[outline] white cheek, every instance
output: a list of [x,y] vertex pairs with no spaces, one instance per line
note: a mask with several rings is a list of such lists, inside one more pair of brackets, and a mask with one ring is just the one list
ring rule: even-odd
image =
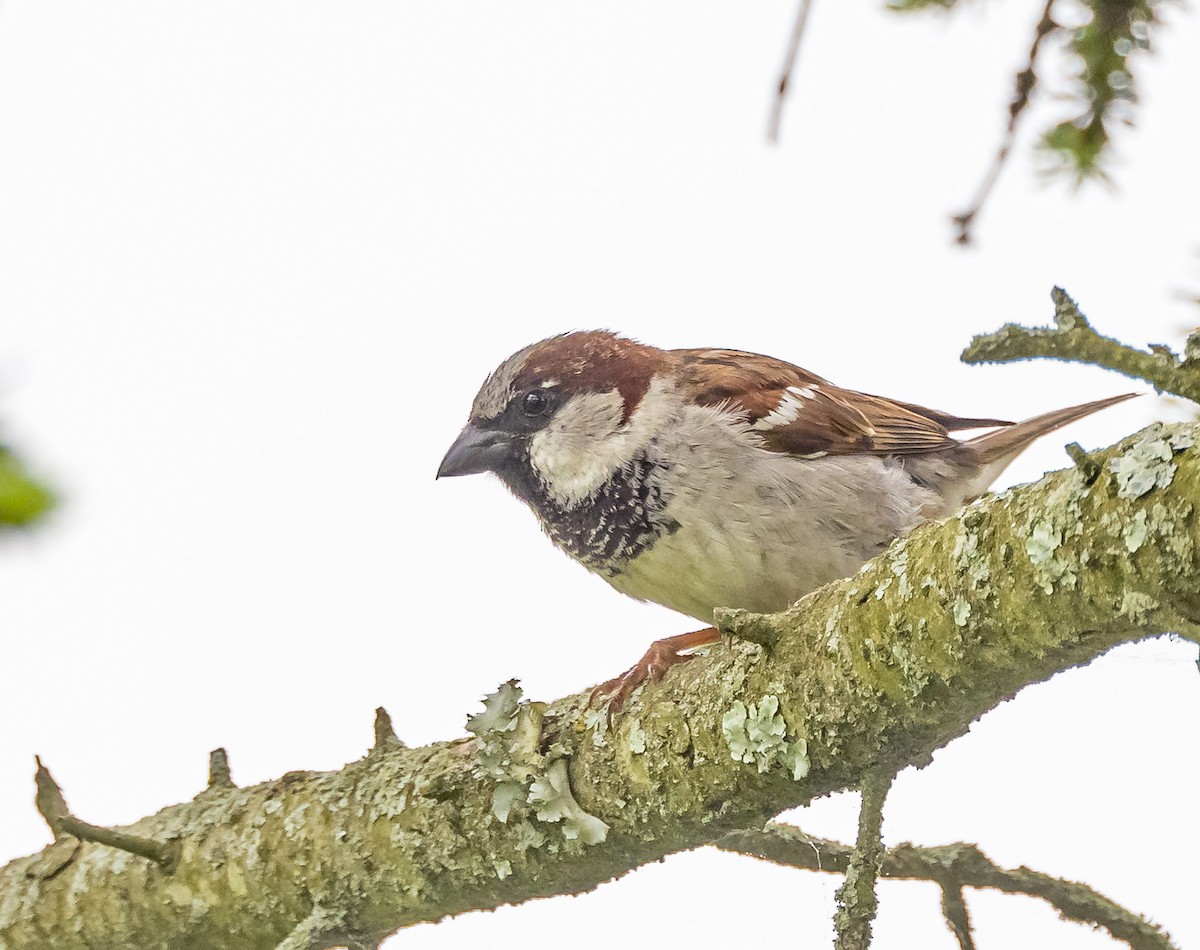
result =
[[554,498],[569,508],[590,495],[601,486],[623,461],[614,451],[622,441],[617,436],[623,411],[623,400],[617,391],[590,393],[575,396],[563,406],[547,426],[532,438],[529,458],[534,469],[542,478]]
[[630,461],[677,411],[678,405],[667,382],[660,378],[653,380],[627,425],[622,425],[624,402],[619,392],[587,393],[575,396],[562,407],[548,425],[534,436],[530,445],[530,461],[554,499],[566,507],[572,507],[594,494],[617,470]]

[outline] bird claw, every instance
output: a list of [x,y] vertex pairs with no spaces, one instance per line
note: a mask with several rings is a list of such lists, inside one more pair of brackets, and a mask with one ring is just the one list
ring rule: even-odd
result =
[[662,680],[670,668],[692,659],[696,655],[688,651],[719,640],[719,634],[713,627],[696,632],[653,642],[640,660],[631,668],[618,676],[595,687],[590,693],[587,708],[592,709],[607,704],[607,723],[610,729],[614,718],[622,709],[634,692],[646,683],[656,683]]

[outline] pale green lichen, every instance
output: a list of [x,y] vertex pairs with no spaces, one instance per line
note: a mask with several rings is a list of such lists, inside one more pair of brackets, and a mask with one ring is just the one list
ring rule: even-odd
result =
[[467,729],[477,737],[475,774],[481,778],[490,778],[496,782],[492,793],[491,812],[500,823],[507,823],[515,807],[525,802],[530,781],[543,758],[537,749],[539,739],[542,704],[521,703],[522,692],[516,680],[509,680],[483,699],[484,711],[467,719]]
[[953,616],[956,626],[965,627],[971,615],[971,604],[959,595],[954,602]]
[[901,539],[893,544],[891,550],[890,565],[892,573],[896,580],[896,593],[902,599],[907,599],[911,594],[913,589],[908,576],[908,553],[905,540]]
[[514,679],[502,684],[496,691],[483,697],[484,711],[467,718],[466,729],[478,738],[478,746],[476,775],[501,780],[508,778],[511,761],[511,738],[508,734],[516,729],[522,691]]
[[1039,521],[1032,528],[1025,542],[1025,548],[1031,562],[1037,570],[1041,586],[1045,593],[1052,594],[1055,581],[1070,576],[1071,581],[1075,578],[1069,564],[1055,555],[1063,540],[1063,532],[1047,521]]
[[952,554],[952,560],[959,574],[966,579],[973,590],[982,590],[990,579],[990,567],[987,558],[977,556],[979,545],[979,538],[977,533],[964,524],[962,531],[956,536]]
[[500,685],[496,691],[483,698],[484,712],[468,717],[466,729],[476,736],[502,731],[508,731],[514,727],[515,717],[522,695],[522,691],[516,679],[512,679]]
[[493,792],[492,801],[492,812],[500,822],[506,823],[513,806],[525,798],[525,790],[524,785],[516,781],[503,780],[498,782]]
[[529,822],[523,822],[515,826],[516,836],[516,849],[520,854],[529,849],[538,849],[544,846],[547,840],[545,834],[539,829]]
[[1123,540],[1129,553],[1134,553],[1138,551],[1146,539],[1148,532],[1147,516],[1145,510],[1138,510],[1129,521],[1123,532]]
[[555,822],[562,821],[562,836],[568,841],[578,841],[585,845],[602,843],[607,837],[608,825],[600,819],[585,812],[577,803],[570,789],[566,759],[559,759],[550,765],[543,778],[532,782],[528,797],[528,803],[537,807],[536,817],[541,821]]
[[768,772],[773,765],[781,764],[790,771],[794,780],[800,780],[808,774],[810,764],[807,754],[807,742],[803,737],[788,742],[786,722],[779,710],[778,696],[766,695],[757,703],[745,704],[739,699],[722,716],[722,732],[734,760],[749,763],[756,763],[759,773]]
[[1137,499],[1155,489],[1164,488],[1170,485],[1177,468],[1173,460],[1174,453],[1191,447],[1193,443],[1189,432],[1175,432],[1152,438],[1143,438],[1121,455],[1111,460],[1110,467],[1117,484],[1119,497],[1130,499]]
[[[840,649],[841,639],[838,629],[843,613],[843,603],[837,603],[833,608],[825,624],[826,648],[828,652],[835,653]],[[857,597],[857,589],[852,594]]]
[[1082,537],[1084,529],[1081,501],[1087,495],[1088,485],[1079,470],[1074,470],[1047,494],[1044,507],[1045,515],[1029,526],[1026,536],[1025,549],[1034,568],[1039,585],[1045,593],[1052,594],[1056,583],[1062,582],[1069,587],[1074,587],[1078,579],[1079,564],[1072,559],[1072,554],[1060,551],[1066,539]]
[[643,754],[646,749],[645,741],[646,735],[639,719],[635,719],[630,722],[628,742],[631,753],[636,754]]
[[597,748],[603,748],[607,743],[607,735],[609,727],[609,719],[606,707],[588,708],[584,714],[584,726],[591,731],[593,745]]
[[1135,623],[1143,623],[1150,619],[1153,612],[1160,606],[1155,598],[1145,593],[1134,591],[1125,591],[1122,600],[1119,611],[1121,615],[1128,618]]
[[[478,740],[476,776],[496,780],[491,803],[492,814],[502,823],[508,823],[517,808],[527,804],[535,806],[538,821],[562,822],[563,837],[568,843],[595,844],[605,840],[608,826],[601,820],[584,812],[575,801],[570,790],[565,757],[554,760],[541,777],[534,778],[535,772],[546,760],[538,750],[543,705],[521,703],[522,692],[515,680],[510,680],[484,698],[484,712],[468,718],[467,728]],[[518,851],[546,845],[545,835],[525,822],[517,825]],[[597,746],[604,744],[604,739],[595,740],[607,725],[606,716],[600,711],[592,739]],[[507,875],[497,868],[497,875],[502,879]]]

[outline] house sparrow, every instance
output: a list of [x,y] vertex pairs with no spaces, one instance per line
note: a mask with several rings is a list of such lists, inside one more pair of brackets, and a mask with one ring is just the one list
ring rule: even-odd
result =
[[[655,602],[711,625],[716,606],[775,613],[821,585],[850,575],[895,539],[923,521],[945,517],[981,493],[1035,438],[1135,394],[1126,394],[1040,415],[1016,425],[999,419],[967,418],[837,387],[813,373],[772,357],[724,349],[661,350],[602,330],[559,335],[517,351],[491,374],[476,395],[467,424],[442,460],[437,477],[491,472],[532,509],[545,533],[559,548],[624,594]],[[716,628],[657,641],[632,669],[595,689],[591,700],[608,695],[611,715],[644,680],[655,680],[696,648],[720,639]],[[985,427],[996,430],[963,442],[948,432]]]

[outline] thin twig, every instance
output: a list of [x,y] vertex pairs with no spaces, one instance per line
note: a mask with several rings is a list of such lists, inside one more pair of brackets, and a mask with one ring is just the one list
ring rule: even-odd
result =
[[73,816],[68,809],[60,787],[38,757],[34,757],[38,768],[35,774],[36,793],[35,800],[38,809],[57,840],[68,834],[83,841],[88,841],[112,847],[149,859],[168,871],[172,871],[178,859],[178,848],[174,845],[110,828],[92,825]]
[[870,950],[871,930],[877,907],[876,881],[885,853],[881,839],[882,809],[894,774],[873,775],[863,782],[857,841],[848,859],[844,882],[835,895],[838,906],[834,917],[835,929],[835,950]]
[[1200,348],[1191,342],[1200,338],[1193,334],[1182,361],[1169,352],[1147,352],[1130,347],[1095,332],[1073,299],[1061,288],[1055,287],[1051,295],[1055,305],[1055,326],[1051,328],[1032,328],[1009,324],[994,333],[976,336],[962,354],[961,359],[968,363],[1006,362],[1034,358],[1048,358],[1097,365],[1149,383],[1158,391],[1172,393],[1200,403]]
[[952,220],[958,230],[955,239],[957,244],[968,245],[972,242],[971,228],[974,220],[981,211],[1011,153],[1020,119],[1027,109],[1038,80],[1036,69],[1037,61],[1043,40],[1060,27],[1053,17],[1052,12],[1055,0],[1047,0],[1036,28],[1026,65],[1015,77],[1015,94],[1008,107],[1009,117],[1001,143],[969,209],[953,216]]
[[[1054,906],[1065,919],[1104,928],[1115,938],[1126,942],[1135,950],[1178,950],[1163,929],[1128,910],[1084,884],[1060,879],[1025,868],[1003,869],[992,862],[973,844],[957,843],[938,847],[917,847],[907,843],[885,851],[880,873],[883,878],[931,881],[943,886],[949,880],[961,887],[987,888],[1039,898]],[[845,874],[849,866],[853,849],[845,843],[811,836],[793,826],[774,822],[760,831],[745,831],[729,834],[715,843],[722,850],[750,855],[781,865],[810,870]]]
[[35,776],[35,805],[57,840],[64,834],[61,825],[62,819],[70,814],[60,787],[40,759],[40,756],[35,756],[36,769]]
[[942,912],[948,926],[958,941],[961,950],[975,950],[969,913],[965,903],[962,887],[952,882],[944,882],[942,886]]
[[798,57],[799,48],[806,28],[808,18],[812,5],[812,0],[800,0],[792,31],[772,106],[768,127],[768,141],[772,144],[778,144],[779,140],[783,106],[791,84],[791,79]]

